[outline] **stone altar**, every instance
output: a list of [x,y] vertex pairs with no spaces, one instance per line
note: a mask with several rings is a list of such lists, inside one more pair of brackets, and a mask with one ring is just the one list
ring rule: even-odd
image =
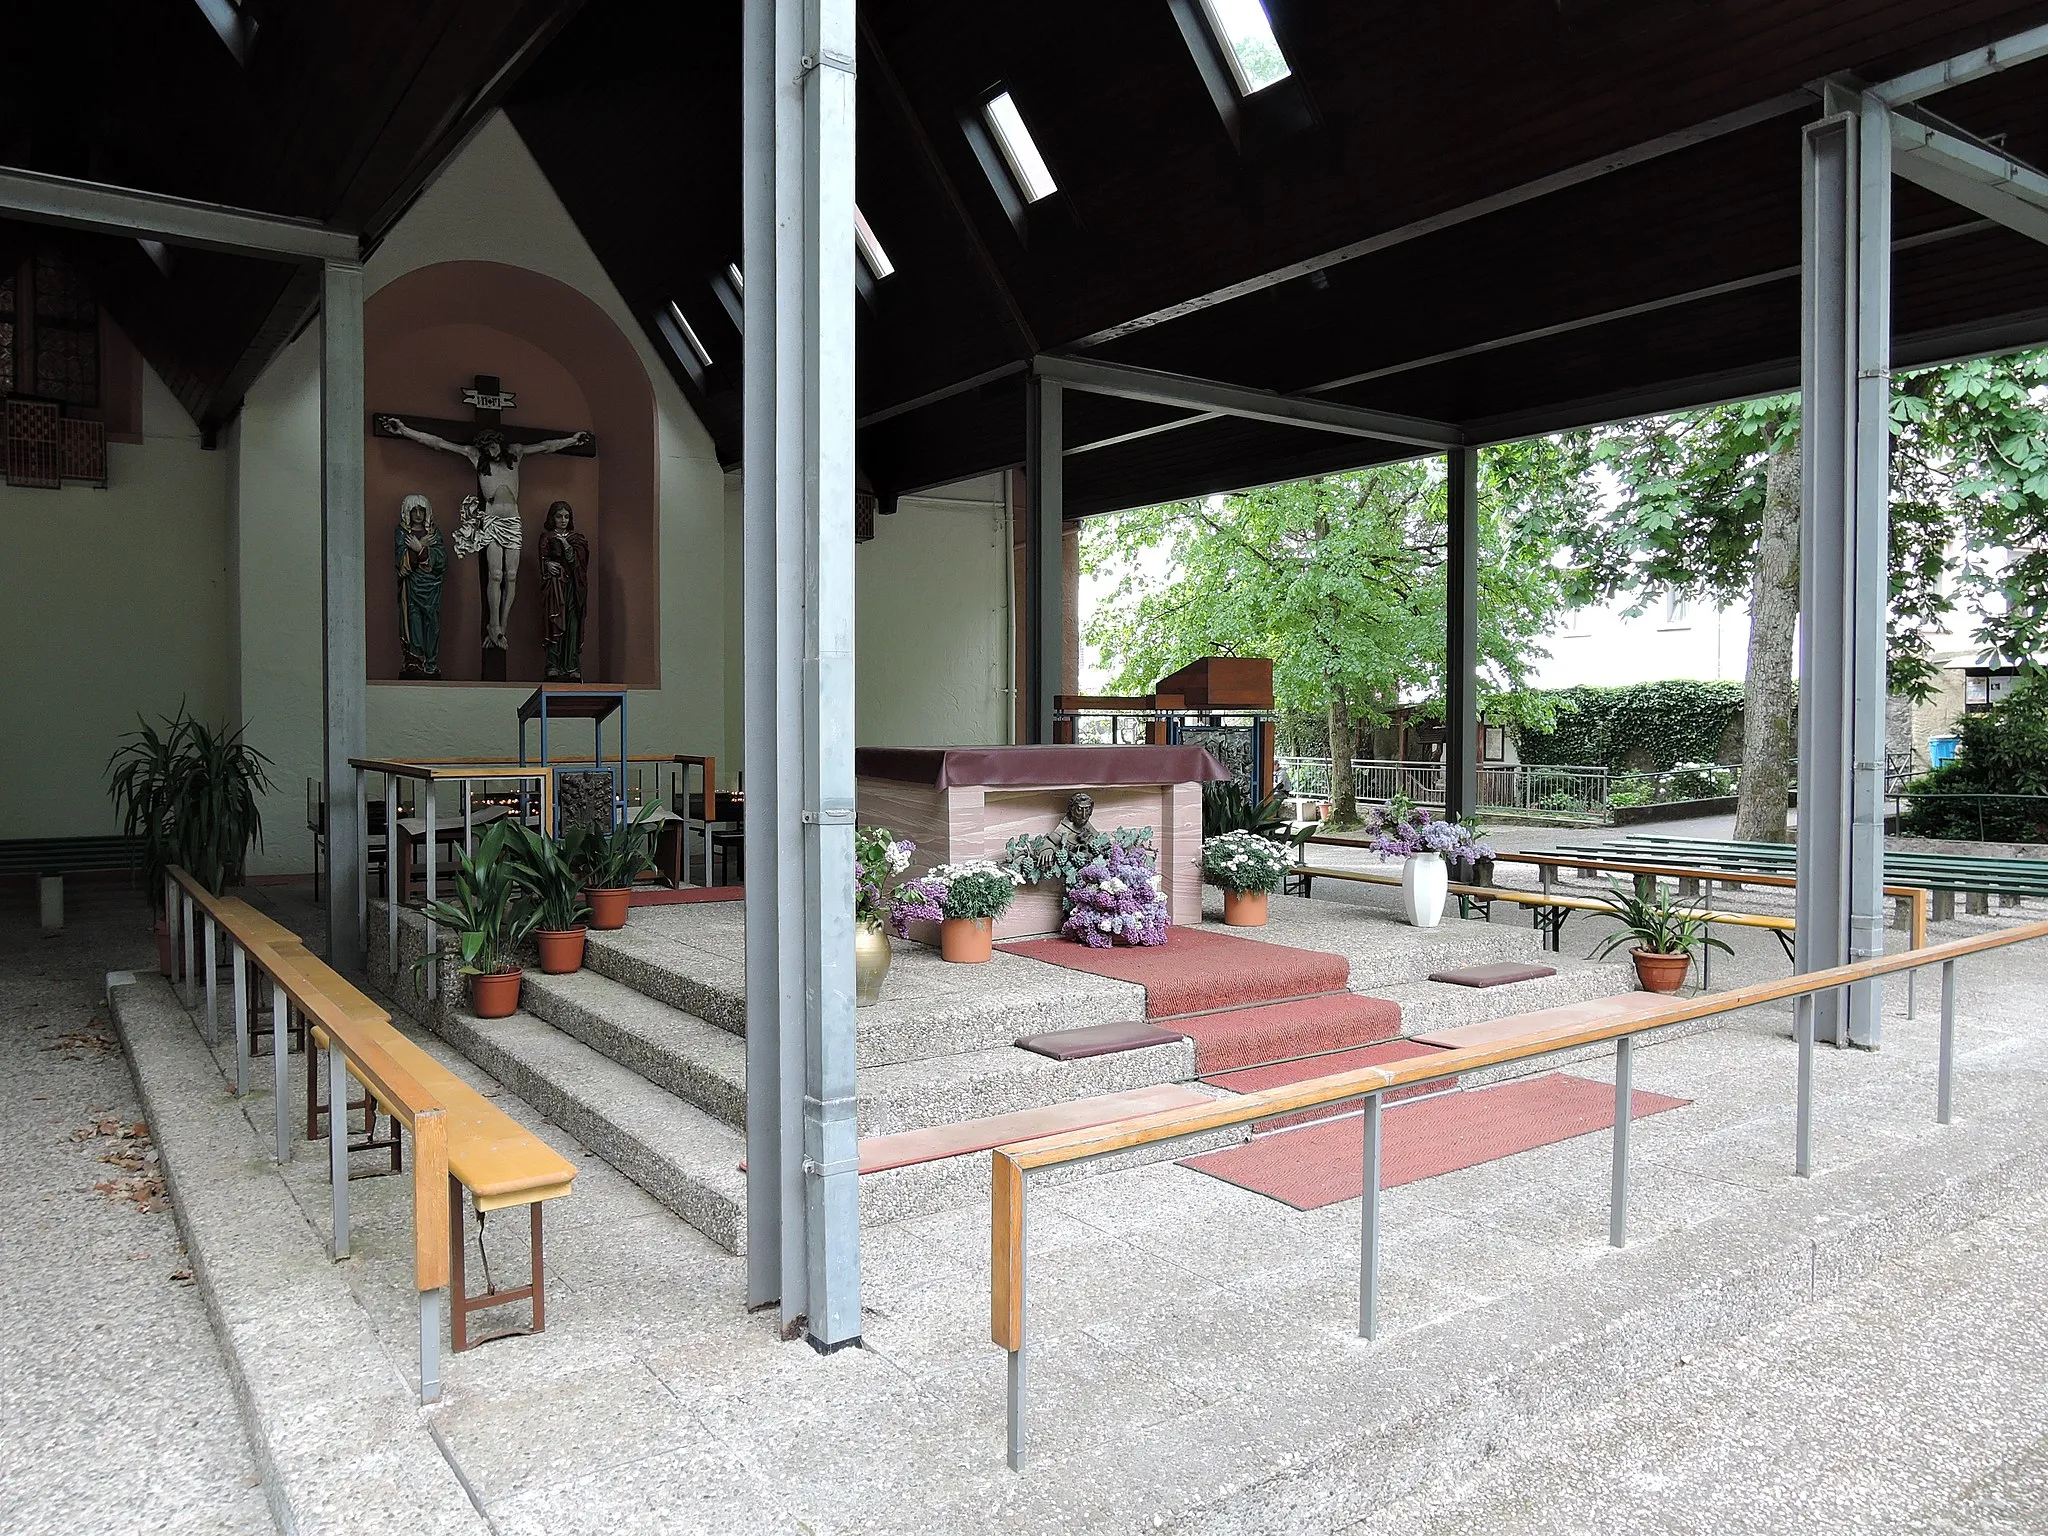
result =
[[[1122,827],[1151,826],[1173,924],[1201,922],[1202,783],[1229,777],[1208,751],[1193,747],[1158,745],[1103,746],[1058,744],[951,748],[860,748],[855,752],[858,821],[886,827],[918,844],[906,880],[940,864],[976,859],[1001,860],[1009,838],[1054,832],[1077,789],[1093,797],[1093,826],[1104,833]],[[1061,922],[1060,891],[1053,885],[1025,887],[994,931],[998,940],[1057,932]]]

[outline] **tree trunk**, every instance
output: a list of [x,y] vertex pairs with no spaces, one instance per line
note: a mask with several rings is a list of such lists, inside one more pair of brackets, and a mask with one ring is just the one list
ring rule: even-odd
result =
[[1328,731],[1331,766],[1330,779],[1331,824],[1335,829],[1355,828],[1360,823],[1351,764],[1356,756],[1356,727],[1348,706],[1348,700],[1341,689],[1334,689],[1328,707]]
[[1798,694],[1794,673],[1795,625],[1799,612],[1801,491],[1799,435],[1791,432],[1770,456],[1761,527],[1753,571],[1745,694],[1742,768],[1734,837],[1739,840],[1786,842],[1789,787],[1796,759],[1795,719]]

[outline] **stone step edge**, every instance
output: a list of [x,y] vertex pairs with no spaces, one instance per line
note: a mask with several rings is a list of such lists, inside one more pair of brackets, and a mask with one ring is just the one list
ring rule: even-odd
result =
[[[243,1106],[230,1097],[191,1017],[158,976],[115,973],[107,992],[110,1013],[132,1072],[186,1254],[231,1380],[243,1428],[277,1529],[300,1536],[355,1536],[365,1479],[372,1476],[414,1515],[417,1529],[485,1536],[491,1529],[441,1450],[407,1376],[394,1370],[385,1343],[288,1189],[265,1159]],[[306,1327],[277,1329],[278,1317],[300,1318]],[[308,1413],[320,1403],[341,1412]]]
[[[484,1021],[453,1011],[434,1026],[442,1039],[726,1251],[740,1256],[746,1249],[745,1184],[738,1167],[745,1140],[741,1133],[529,1013],[516,1013],[507,1020]],[[646,1127],[625,1124],[620,1109],[645,1093],[661,1096],[651,1107],[674,1120],[658,1139],[648,1136]],[[608,1084],[603,1095],[584,1095],[562,1080],[564,1064]],[[674,1155],[677,1148],[691,1148],[699,1154],[686,1163]],[[555,1057],[551,1062],[536,1059],[543,1051]],[[546,1030],[546,1036],[529,1037],[532,1030]]]

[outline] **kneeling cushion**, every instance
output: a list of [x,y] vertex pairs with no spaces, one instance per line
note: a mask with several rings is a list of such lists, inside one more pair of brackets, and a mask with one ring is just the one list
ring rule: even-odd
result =
[[1504,962],[1435,972],[1428,976],[1429,981],[1478,988],[1486,988],[1549,977],[1556,974],[1555,968],[1544,965],[1520,962]]
[[1021,1037],[1014,1042],[1017,1047],[1058,1060],[1073,1060],[1173,1043],[1185,1038],[1179,1033],[1163,1029],[1143,1021],[1124,1021]]

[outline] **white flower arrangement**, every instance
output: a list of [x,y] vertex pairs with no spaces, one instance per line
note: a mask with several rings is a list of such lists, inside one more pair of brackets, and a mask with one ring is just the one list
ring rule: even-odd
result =
[[1237,830],[1206,840],[1200,865],[1206,880],[1231,892],[1275,892],[1281,889],[1292,863],[1284,845],[1249,831]]

